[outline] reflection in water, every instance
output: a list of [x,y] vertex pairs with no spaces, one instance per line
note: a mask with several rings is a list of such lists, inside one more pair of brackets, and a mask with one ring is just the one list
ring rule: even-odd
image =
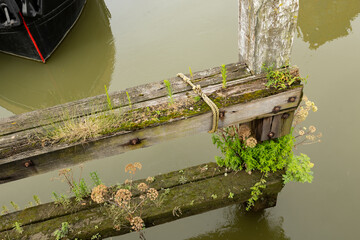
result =
[[350,22],[355,19],[355,18],[360,11],[360,5],[359,0],[308,0],[300,0],[300,4],[298,24],[298,32],[306,43],[307,41],[310,45],[310,49],[315,49],[327,42],[347,35],[352,31]]
[[104,85],[109,85],[113,70],[115,51],[114,43],[109,21],[110,14],[103,0],[89,0],[87,3],[83,12],[79,20],[70,33],[45,65],[40,63],[7,55],[8,54],[0,54],[1,77],[0,78],[0,105],[10,111],[16,114],[47,107],[104,93]]
[[290,240],[290,238],[285,235],[282,225],[283,223],[283,217],[275,217],[271,215],[269,211],[265,211],[257,213],[251,213],[245,212],[238,206],[233,206],[225,209],[226,213],[225,217],[228,221],[228,223],[218,228],[212,232],[197,236],[197,237],[187,239],[189,240],[207,240],[212,239],[216,240],[221,239],[225,240],[230,239],[255,239],[253,240],[263,239]]

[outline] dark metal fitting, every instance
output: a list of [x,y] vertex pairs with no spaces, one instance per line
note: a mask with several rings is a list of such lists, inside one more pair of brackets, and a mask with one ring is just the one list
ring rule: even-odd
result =
[[219,113],[219,118],[222,119],[225,117],[225,110],[220,110]]
[[25,162],[24,165],[26,168],[31,167],[29,166],[33,166],[33,162],[30,160],[29,160]]
[[295,102],[296,98],[296,96],[292,97],[291,96],[288,100],[288,102]]
[[274,137],[275,134],[273,132],[269,132],[268,136],[270,139]]
[[279,106],[275,106],[273,110],[273,113],[278,113],[281,109],[281,107]]
[[289,118],[290,114],[289,113],[285,113],[282,115],[282,119],[286,119]]
[[141,140],[139,138],[135,138],[135,139],[130,140],[130,145],[136,145],[141,143]]

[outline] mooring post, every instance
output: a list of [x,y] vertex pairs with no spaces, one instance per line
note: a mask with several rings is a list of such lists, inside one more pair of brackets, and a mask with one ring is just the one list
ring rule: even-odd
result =
[[254,73],[260,73],[262,70],[262,64],[276,68],[289,64],[291,50],[296,29],[299,4],[299,0],[239,0],[239,30],[238,34],[239,56],[240,62],[245,62]]

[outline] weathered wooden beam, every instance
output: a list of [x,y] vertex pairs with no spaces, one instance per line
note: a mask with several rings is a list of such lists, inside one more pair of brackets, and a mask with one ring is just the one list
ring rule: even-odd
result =
[[299,0],[239,0],[239,26],[238,37],[240,61],[247,63],[250,69],[256,73],[262,72],[262,65],[271,66],[278,68],[284,65],[288,65],[290,61],[290,55],[294,37],[296,32],[296,28],[299,5]]
[[[129,119],[129,127],[119,128],[112,132],[76,142],[62,142],[50,143],[42,141],[41,136],[53,131],[54,124],[45,123],[33,124],[26,130],[13,132],[0,137],[0,184],[25,177],[49,171],[55,168],[65,167],[89,160],[121,153],[131,150],[149,146],[170,139],[207,131],[211,129],[212,119],[212,114],[209,107],[202,101],[194,102],[195,94],[179,78],[170,80],[178,93],[173,95],[175,103],[180,103],[179,108],[167,115],[157,115],[157,121],[145,121],[141,118],[131,119],[133,115],[149,114],[154,117],[153,112],[158,109],[166,113],[168,106],[168,95],[158,97],[166,91],[163,82],[156,83],[157,91],[147,85],[128,90],[140,97],[136,100],[132,100],[132,108],[125,106],[110,110],[105,107],[104,103],[100,104],[102,111],[80,116],[81,111],[75,111],[76,120],[70,119],[62,120],[59,113],[55,116],[60,127],[68,122],[85,122],[95,117],[101,118],[107,114],[120,115],[119,122],[122,118]],[[266,79],[264,75],[249,76],[243,64],[228,65],[232,72],[230,75],[232,80],[227,83],[227,88],[223,90],[219,70],[210,70],[195,74],[198,80],[194,80],[204,85],[203,91],[221,108],[223,115],[219,123],[219,127],[240,123],[244,123],[286,112],[294,111],[298,105],[302,91],[302,86],[297,84],[287,89],[279,91],[274,89],[270,89],[265,86]],[[26,116],[18,116],[18,120],[14,117],[10,120],[4,120],[2,126],[6,131],[10,131],[9,125],[13,121],[23,121],[29,118],[43,117],[45,122],[50,120],[46,118],[48,110],[40,110],[40,113],[34,112]],[[79,103],[71,103],[75,106],[86,105],[82,99]],[[148,90],[150,88],[157,94],[155,99]],[[298,68],[291,68],[292,74],[298,74]],[[191,101],[191,104],[184,107],[181,103]],[[114,105],[119,96],[115,94],[117,98],[111,98]],[[274,107],[279,107],[279,112],[273,112]],[[87,99],[87,105],[92,105],[91,99]],[[147,95],[149,100],[145,101],[142,96]],[[294,102],[289,102],[289,98],[295,98]],[[151,107],[152,111],[148,111],[146,107]],[[58,105],[57,109],[64,109]],[[286,130],[281,132],[286,135]]]
[[[251,188],[263,175],[258,172],[254,172],[250,175],[244,172],[227,172],[225,168],[220,168],[214,163],[206,164],[162,175],[156,176],[154,181],[150,186],[159,190],[162,188],[169,188],[170,191],[161,205],[158,207],[150,203],[144,206],[142,213],[146,228],[150,227],[214,209],[237,203],[245,203],[250,197]],[[113,227],[113,220],[104,212],[104,208],[88,199],[81,204],[79,203],[70,209],[66,209],[53,203],[49,203],[6,215],[0,217],[0,239],[51,239],[53,232],[61,227],[62,222],[69,222],[69,234],[66,236],[70,239],[90,239],[93,235],[100,234],[102,238],[129,233],[130,229],[128,224],[119,231],[116,231]],[[271,199],[263,207],[270,207],[276,205],[276,196],[281,190],[283,186],[282,179],[282,172],[269,174],[262,199]],[[22,223],[24,232],[21,235],[12,229],[12,225],[15,221]],[[174,216],[173,210],[178,207],[181,211],[178,216]],[[182,176],[187,180],[182,184],[178,183]],[[230,191],[234,194],[233,198],[229,198]],[[146,180],[140,180],[137,182],[142,182]]]

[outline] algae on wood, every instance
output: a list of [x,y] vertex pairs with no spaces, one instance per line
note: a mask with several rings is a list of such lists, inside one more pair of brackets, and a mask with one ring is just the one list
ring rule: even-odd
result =
[[[169,188],[170,190],[161,206],[150,205],[144,206],[142,216],[145,222],[146,227],[150,227],[221,207],[236,203],[245,203],[250,197],[251,188],[263,175],[258,172],[254,172],[250,175],[244,172],[226,172],[226,169],[217,167],[216,163],[208,163],[205,169],[205,164],[186,169],[181,172],[177,171],[155,177],[155,181],[150,186],[158,189],[165,188]],[[8,237],[11,239],[49,239],[54,231],[60,227],[62,222],[68,222],[70,229],[68,237],[70,239],[78,238],[83,239],[89,239],[94,235],[98,233],[103,237],[108,237],[128,233],[131,229],[125,227],[118,231],[113,228],[113,221],[109,217],[105,215],[100,205],[92,203],[88,199],[85,205],[80,206],[72,212],[57,207],[52,203],[29,208],[22,213],[18,212],[0,217],[0,239]],[[277,172],[269,175],[262,199],[272,198],[271,204],[264,207],[274,206],[277,193],[283,188],[282,179],[282,172]],[[12,230],[10,223],[14,221],[22,222],[24,231],[21,235]],[[37,211],[42,212],[48,211],[51,214],[34,216]],[[187,181],[180,185],[179,180],[181,176],[186,176]],[[181,209],[181,214],[174,216],[173,211],[176,208]],[[228,198],[230,191],[234,194],[232,198]],[[217,198],[212,197],[215,194]]]

